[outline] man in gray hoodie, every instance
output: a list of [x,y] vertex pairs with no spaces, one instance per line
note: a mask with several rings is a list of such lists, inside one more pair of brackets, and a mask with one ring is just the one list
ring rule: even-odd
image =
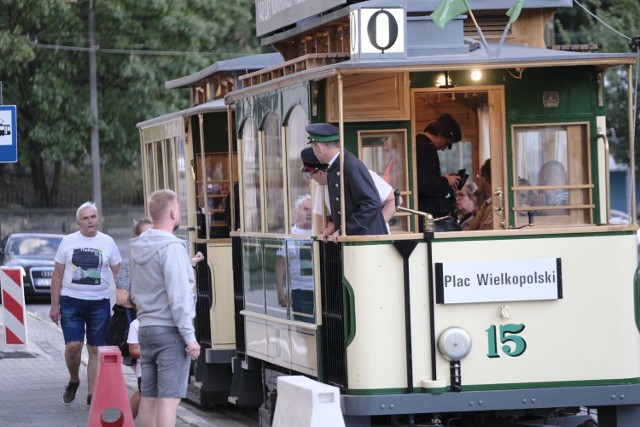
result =
[[200,346],[196,340],[193,319],[195,315],[194,273],[185,242],[172,234],[179,227],[180,211],[176,193],[165,189],[152,193],[148,202],[148,210],[153,223],[153,227],[131,241],[131,295],[138,312],[142,375],[141,398],[138,417],[142,426],[175,426],[177,408],[181,399],[185,397],[191,360],[196,360],[200,353]]

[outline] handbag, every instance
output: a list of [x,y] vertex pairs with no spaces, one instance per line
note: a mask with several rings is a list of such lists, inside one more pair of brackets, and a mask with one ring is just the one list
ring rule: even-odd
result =
[[105,343],[111,346],[117,346],[120,350],[122,354],[122,363],[128,366],[133,366],[136,360],[132,358],[129,353],[129,346],[127,342],[129,327],[131,323],[136,317],[137,314],[135,309],[126,307],[122,307],[117,304],[113,306],[113,313],[109,321]]

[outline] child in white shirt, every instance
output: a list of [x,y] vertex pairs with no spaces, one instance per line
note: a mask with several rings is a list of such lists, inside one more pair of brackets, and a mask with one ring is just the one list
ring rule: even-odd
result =
[[135,319],[130,323],[127,341],[129,345],[129,351],[130,355],[135,361],[134,367],[137,378],[138,389],[133,393],[130,399],[130,404],[134,420],[137,416],[140,399],[141,376],[140,351],[140,347],[138,339],[138,331],[139,323],[138,319]]

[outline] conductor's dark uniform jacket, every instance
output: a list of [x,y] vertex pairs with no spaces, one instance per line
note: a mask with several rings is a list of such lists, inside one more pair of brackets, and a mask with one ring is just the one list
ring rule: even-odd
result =
[[416,135],[416,153],[418,197],[418,210],[431,213],[436,218],[452,214],[455,207],[455,195],[451,188],[447,179],[441,175],[440,163],[437,150],[434,146],[429,138],[423,134]]
[[[327,182],[332,219],[337,230],[344,226],[347,235],[377,235],[388,234],[387,227],[381,209],[380,196],[371,177],[369,170],[359,159],[349,152],[345,150],[343,167],[344,179],[345,207],[346,215],[342,215],[340,199],[340,154],[335,158],[328,168]],[[345,220],[343,225],[343,217]]]

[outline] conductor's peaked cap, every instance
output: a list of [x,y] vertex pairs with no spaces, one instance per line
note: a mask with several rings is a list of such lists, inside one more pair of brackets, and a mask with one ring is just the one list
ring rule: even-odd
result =
[[326,170],[328,166],[327,164],[321,163],[315,155],[311,147],[306,147],[300,152],[300,157],[303,163],[303,166],[301,170],[303,172],[307,171]]
[[309,135],[309,143],[314,142],[324,142],[339,141],[339,129],[334,125],[327,123],[315,123],[307,126],[306,130]]
[[457,121],[448,113],[444,113],[437,118],[437,121],[441,123],[444,128],[447,137],[451,138],[451,142],[459,142],[462,138],[461,134],[461,130],[459,125]]

